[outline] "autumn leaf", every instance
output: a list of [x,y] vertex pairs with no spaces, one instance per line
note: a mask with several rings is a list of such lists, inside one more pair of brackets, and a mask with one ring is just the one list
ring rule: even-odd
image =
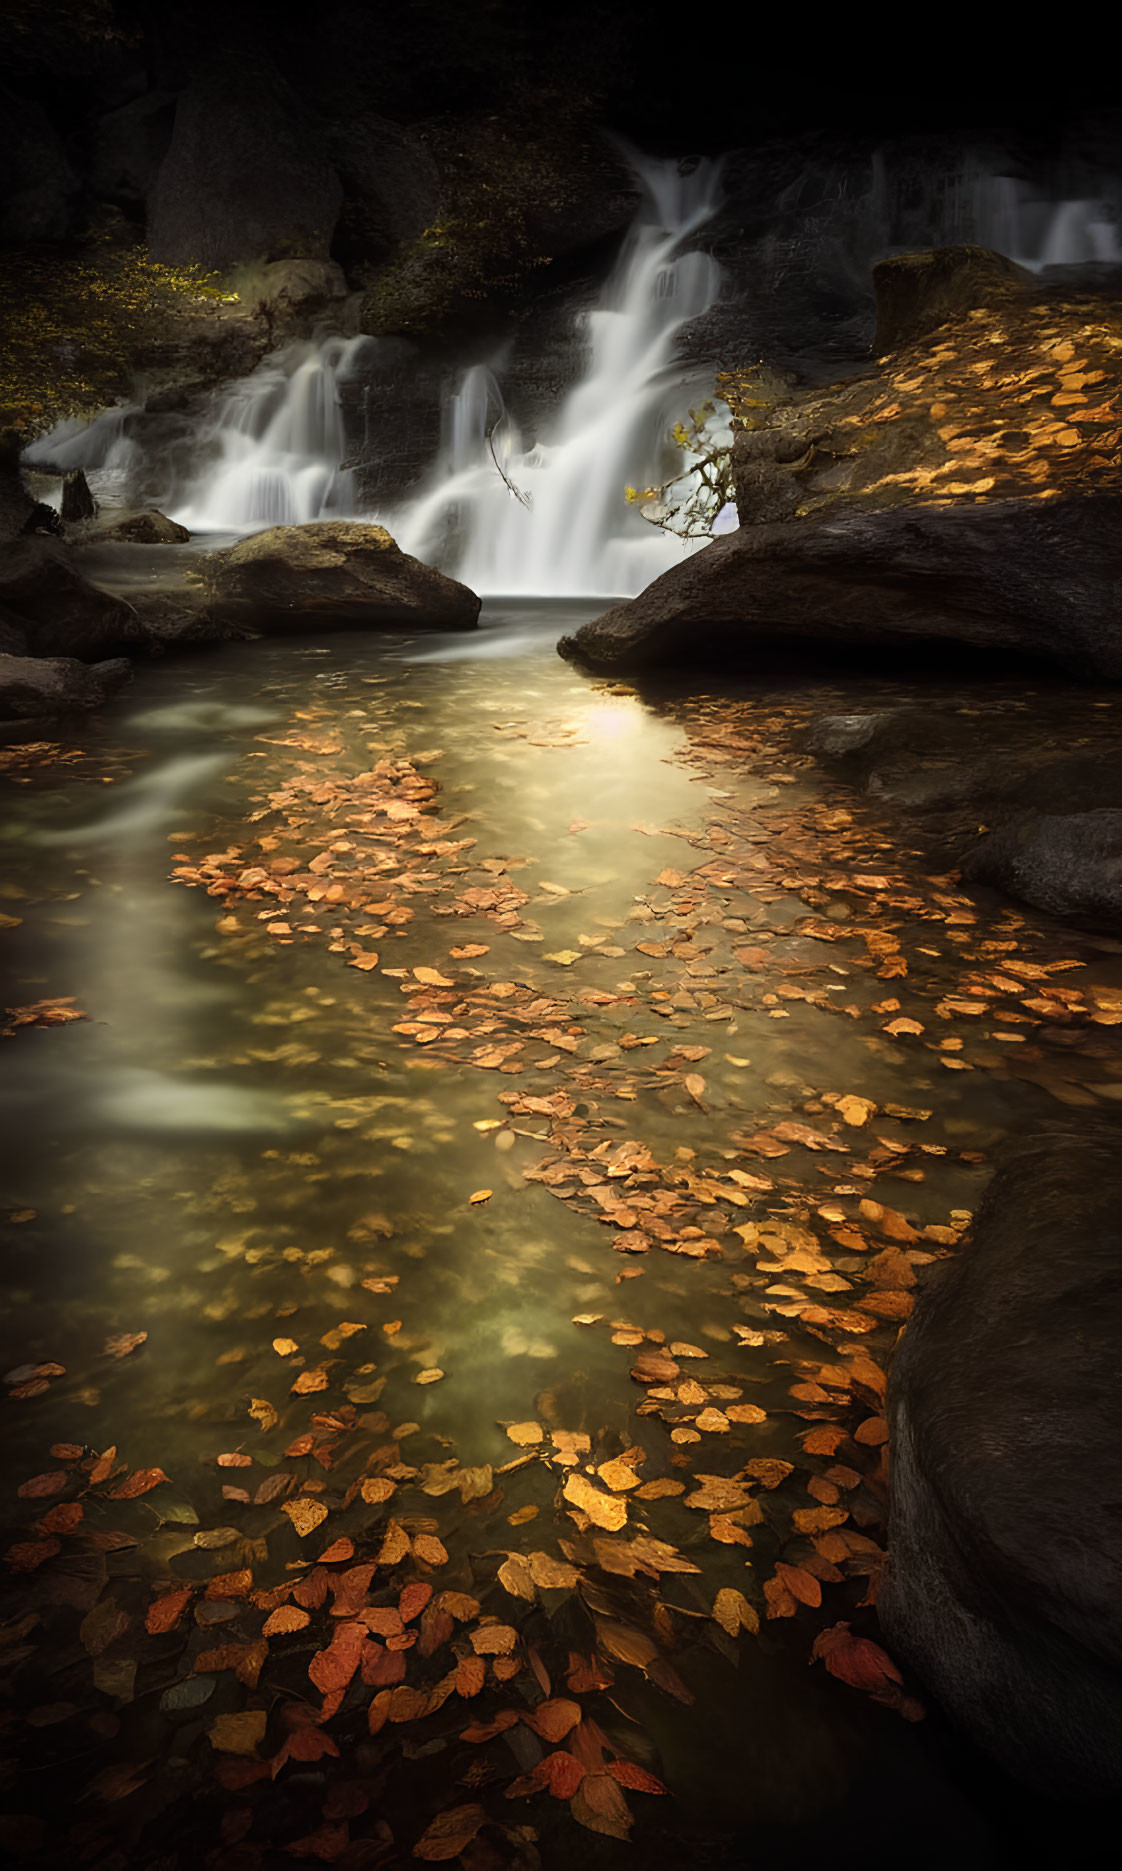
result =
[[146,1331],[136,1333],[115,1335],[107,1340],[104,1347],[104,1353],[116,1359],[123,1359],[146,1342],[148,1335]]
[[582,1475],[576,1472],[570,1472],[566,1479],[563,1489],[564,1498],[569,1501],[597,1525],[609,1531],[619,1531],[627,1522],[627,1503],[617,1495],[609,1495],[596,1488]]
[[302,1496],[295,1500],[283,1502],[282,1510],[291,1521],[298,1535],[302,1538],[306,1537],[325,1521],[328,1516],[328,1510],[322,1503],[307,1496]]
[[820,1606],[822,1599],[821,1586],[818,1580],[803,1568],[778,1561],[775,1566],[775,1575],[780,1582],[793,1597],[805,1605],[812,1607]]
[[218,1716],[208,1730],[212,1746],[216,1751],[253,1756],[264,1737],[267,1724],[266,1710],[245,1710]]
[[135,1471],[108,1492],[106,1498],[113,1500],[125,1500],[139,1498],[161,1483],[168,1482],[169,1478],[160,1467]]
[[310,1622],[309,1614],[295,1605],[278,1606],[270,1615],[263,1626],[263,1635],[270,1636],[293,1633],[307,1627]]
[[731,1637],[736,1637],[741,1628],[753,1633],[759,1631],[759,1617],[742,1593],[733,1588],[723,1588],[717,1594],[713,1608],[713,1617]]
[[566,1698],[554,1698],[542,1702],[533,1710],[525,1714],[522,1719],[539,1737],[551,1743],[561,1742],[583,1718],[580,1704]]
[[628,1839],[633,1820],[617,1780],[610,1772],[596,1773],[589,1772],[585,1775],[570,1802],[570,1809],[575,1819],[589,1830],[620,1839]]
[[68,1484],[70,1477],[66,1470],[56,1470],[38,1475],[21,1484],[16,1491],[20,1499],[33,1499],[48,1498],[57,1493]]
[[446,1810],[435,1818],[412,1849],[412,1855],[424,1861],[444,1861],[460,1857],[489,1817],[484,1808],[477,1804],[465,1804]]
[[321,1367],[303,1371],[297,1377],[291,1387],[292,1394],[304,1395],[318,1392],[328,1388],[329,1378],[327,1370]]
[[167,1633],[176,1627],[193,1594],[191,1587],[187,1586],[160,1595],[150,1604],[145,1621],[145,1627],[149,1634],[155,1635]]
[[630,1790],[651,1794],[664,1795],[668,1793],[667,1787],[639,1765],[627,1759],[617,1758],[607,1763],[607,1771],[622,1786]]

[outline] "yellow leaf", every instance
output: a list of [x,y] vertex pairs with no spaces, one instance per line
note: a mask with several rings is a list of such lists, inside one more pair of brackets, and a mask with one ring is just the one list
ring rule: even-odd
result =
[[210,1743],[217,1751],[247,1755],[255,1754],[257,1747],[264,1737],[267,1723],[267,1710],[244,1710],[218,1716],[209,1728]]
[[713,1617],[727,1632],[731,1637],[735,1637],[742,1628],[754,1633],[759,1631],[759,1621],[757,1613],[741,1592],[732,1588],[724,1588],[718,1592],[713,1608]]
[[577,1473],[570,1473],[567,1477],[563,1489],[564,1497],[584,1513],[597,1525],[609,1531],[617,1531],[625,1525],[627,1520],[627,1503],[617,1496],[605,1494],[596,1488],[583,1476]]
[[328,1516],[328,1510],[322,1503],[307,1496],[303,1496],[283,1503],[282,1510],[290,1519],[300,1537],[305,1537],[322,1524]]

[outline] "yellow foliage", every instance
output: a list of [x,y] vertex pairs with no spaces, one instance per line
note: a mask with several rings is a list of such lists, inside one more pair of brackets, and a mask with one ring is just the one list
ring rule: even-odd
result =
[[73,249],[22,248],[0,256],[0,431],[24,443],[64,417],[94,413],[128,391],[130,373],[149,348],[167,335],[168,327],[237,297],[198,268],[173,268],[150,261],[143,246],[123,248],[106,235]]

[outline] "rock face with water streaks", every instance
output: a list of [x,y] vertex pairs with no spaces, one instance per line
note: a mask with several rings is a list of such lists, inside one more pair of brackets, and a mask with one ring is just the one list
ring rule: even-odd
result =
[[402,552],[384,527],[341,522],[315,522],[307,525],[276,527],[250,536],[210,558],[203,574],[215,616],[266,630],[302,629],[325,624],[427,628],[454,630],[475,628],[481,600],[466,587]]
[[1045,1790],[1099,1794],[1122,1793],[1122,1434],[1117,1377],[1122,1331],[1119,1217],[1122,1189],[1117,1125],[1083,1123],[1077,1131],[1055,1128],[1015,1148],[989,1187],[963,1251],[929,1275],[893,1363],[889,1394],[892,1447],[890,1566],[877,1606],[894,1651],[913,1666],[956,1720],[1011,1772]]

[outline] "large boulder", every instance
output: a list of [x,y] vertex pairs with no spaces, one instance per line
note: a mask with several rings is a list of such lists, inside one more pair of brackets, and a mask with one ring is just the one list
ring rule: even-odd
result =
[[36,100],[0,91],[0,173],[4,178],[0,196],[0,245],[63,240],[72,232],[80,185],[44,107]]
[[967,881],[991,884],[1052,915],[1086,925],[1116,930],[1122,923],[1122,808],[1103,806],[1087,811],[1019,815],[987,836],[963,859],[962,872]]
[[1118,1376],[1122,1342],[1122,1137],[1116,1124],[1082,1122],[1077,1129],[1054,1128],[1014,1148],[991,1183],[960,1254],[927,1275],[891,1368],[888,1408],[892,1440],[889,1565],[877,1608],[895,1655],[908,1662],[975,1741],[1039,1792],[1122,1794],[1122,1405]]
[[97,198],[131,209],[143,204],[171,141],[177,103],[172,93],[156,90],[145,93],[99,118],[93,130],[90,183]]
[[111,542],[152,545],[187,543],[191,537],[189,530],[154,507],[103,509],[94,520],[85,526],[81,543],[101,544]]
[[0,604],[23,632],[31,656],[75,657],[84,662],[98,662],[125,649],[140,636],[131,606],[90,582],[74,567],[64,546],[46,538],[30,537],[6,544],[0,551]]
[[876,355],[895,351],[975,309],[998,306],[1024,291],[1031,282],[1031,274],[1004,255],[979,246],[963,244],[893,256],[877,261],[872,270],[877,322],[872,346]]
[[324,521],[305,525],[275,527],[245,538],[209,558],[203,574],[212,613],[224,620],[269,629],[303,629],[315,624],[414,627],[454,630],[475,628],[481,600],[466,587],[403,552],[385,529],[376,525]]
[[562,655],[598,670],[624,673],[666,663],[748,658],[764,647],[815,645],[834,652],[902,647],[928,654],[938,641],[1050,660],[1081,674],[1122,678],[1122,624],[1114,597],[1122,580],[1122,494],[1050,502],[1015,500],[940,506],[822,509],[793,524],[761,524],[715,540],[656,580],[639,597],[616,606],[557,645]]
[[156,261],[225,270],[245,261],[306,255],[326,259],[342,199],[342,188],[328,160],[316,120],[267,58],[241,53],[217,59],[209,72],[192,80],[179,95],[171,141],[149,196],[148,248]]
[[133,670],[127,659],[113,659],[91,665],[71,657],[26,657],[0,653],[0,721],[46,717],[89,711],[101,706],[117,688],[130,679]]

